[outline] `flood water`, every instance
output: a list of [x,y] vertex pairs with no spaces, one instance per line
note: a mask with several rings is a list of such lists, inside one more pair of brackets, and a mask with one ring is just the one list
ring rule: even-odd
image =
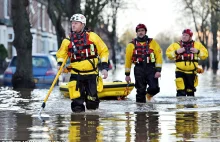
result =
[[[18,92],[5,87],[0,88],[0,140],[22,140],[45,141],[53,140],[94,142],[92,141],[105,142],[128,142],[132,141],[139,142],[152,141],[156,142],[195,141],[213,142],[220,141],[220,75],[214,75],[209,71],[199,76],[199,84],[195,97],[188,97],[176,98],[175,83],[174,81],[175,77],[174,72],[176,67],[172,64],[164,64],[160,81],[161,92],[154,97],[152,101],[145,104],[135,102],[135,90],[134,88],[126,100],[102,100],[98,110],[75,114],[71,112],[70,104],[71,102],[69,99],[62,96],[57,85],[53,90],[47,102],[45,108],[42,112],[42,118],[46,122],[42,122],[38,117],[38,113],[49,89],[36,89],[32,91],[23,90]],[[116,73],[109,72],[109,78],[105,81],[110,81],[119,80],[124,81],[124,70],[123,66],[119,66]],[[134,81],[133,75],[131,80]]]

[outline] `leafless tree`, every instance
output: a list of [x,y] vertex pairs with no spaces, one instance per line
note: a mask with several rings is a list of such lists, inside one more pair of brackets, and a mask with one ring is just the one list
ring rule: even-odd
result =
[[111,45],[110,45],[112,49],[112,60],[114,64],[115,70],[116,68],[116,51],[121,49],[118,49],[116,48],[120,46],[116,43],[118,43],[118,39],[116,34],[117,32],[116,28],[117,26],[117,18],[118,10],[123,8],[123,10],[126,6],[126,2],[123,0],[109,0],[109,2],[108,7],[110,12],[108,13],[107,14],[108,19],[107,21],[107,25],[111,27],[112,31],[111,32],[110,31],[108,35]]
[[90,29],[94,30],[100,22],[101,16],[101,14],[104,8],[109,2],[109,0],[86,0],[84,1],[85,5],[85,9],[83,11],[84,14],[87,19],[87,27]]
[[218,54],[217,43],[218,45],[217,37],[217,33],[220,27],[218,25],[220,22],[219,17],[220,19],[220,9],[219,11],[220,1],[218,0],[210,0],[210,4],[211,18],[211,29],[213,37],[212,54],[212,66],[213,74],[216,74],[218,69],[218,62],[219,62],[217,58]]
[[62,23],[63,17],[67,17],[70,18],[73,14],[81,12],[80,6],[81,0],[46,0],[48,1],[40,0],[36,0],[39,2],[47,6],[47,12],[51,20],[54,27],[55,27],[57,38],[58,48],[59,48],[62,42],[62,41],[66,36],[65,30],[64,29],[62,25]]
[[[183,0],[184,7],[185,11],[189,12],[189,15],[192,15],[192,17],[196,31],[198,35],[197,36],[200,42],[207,48],[208,46],[208,39],[210,32],[208,32],[210,29],[210,14],[209,1],[207,0]],[[205,67],[208,69],[210,65],[209,64],[209,57],[207,60],[199,62],[201,63],[204,69]]]

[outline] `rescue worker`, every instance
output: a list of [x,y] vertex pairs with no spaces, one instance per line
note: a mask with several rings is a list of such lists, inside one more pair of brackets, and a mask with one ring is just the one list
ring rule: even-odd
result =
[[105,80],[108,76],[108,59],[109,53],[108,49],[106,45],[103,41],[97,34],[93,32],[89,32],[85,30],[86,20],[85,16],[81,14],[75,14],[69,19],[72,23],[72,30],[68,38],[63,40],[60,48],[56,54],[57,58],[58,65],[61,65],[67,55],[69,57],[71,62],[68,68],[71,72],[70,80],[68,84],[69,93],[71,101],[72,99],[71,108],[73,112],[84,112],[85,110],[84,101],[87,109],[93,110],[98,109],[99,105],[99,100],[97,94],[97,81],[98,71],[97,67],[98,61],[98,56],[101,61],[103,68],[101,72]]
[[160,89],[158,79],[161,75],[162,61],[162,54],[161,49],[159,45],[154,39],[150,38],[146,35],[147,31],[146,25],[142,24],[137,24],[136,29],[137,37],[132,40],[127,46],[126,48],[125,69],[125,76],[126,74],[125,80],[129,83],[131,80],[130,76],[131,66],[133,62],[135,64],[134,71],[135,83],[135,87],[137,90],[136,98],[136,102],[142,103],[146,103],[146,96],[149,101],[150,101],[153,96],[160,92]]
[[198,61],[199,59],[203,60],[207,58],[208,56],[208,52],[206,48],[200,43],[192,40],[193,32],[189,29],[184,29],[182,33],[181,41],[173,43],[167,48],[166,52],[166,56],[171,60],[175,60],[176,68],[175,75],[176,73],[176,80],[175,78],[177,92],[176,96],[194,96],[194,92],[196,91],[196,87],[198,84],[198,79],[197,72],[201,70],[198,66]]

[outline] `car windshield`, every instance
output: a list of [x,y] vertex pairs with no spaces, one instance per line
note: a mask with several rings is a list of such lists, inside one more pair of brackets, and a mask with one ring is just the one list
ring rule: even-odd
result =
[[53,56],[49,56],[50,60],[52,61],[51,64],[54,68],[57,67],[57,63],[55,58]]
[[[39,56],[36,56],[32,57],[32,63],[33,67],[50,67],[50,64],[48,58],[40,56],[38,57]],[[17,57],[14,57],[12,61],[11,62],[10,66],[16,66],[17,62]]]

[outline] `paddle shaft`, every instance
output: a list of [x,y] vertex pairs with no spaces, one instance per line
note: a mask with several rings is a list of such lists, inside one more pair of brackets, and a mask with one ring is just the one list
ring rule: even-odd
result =
[[53,88],[54,88],[55,83],[57,82],[58,78],[61,73],[64,66],[65,65],[68,58],[68,56],[66,56],[57,74],[49,90],[47,95],[44,100],[44,103],[42,105],[43,109],[45,106],[45,104],[49,97],[50,93],[51,93]]

